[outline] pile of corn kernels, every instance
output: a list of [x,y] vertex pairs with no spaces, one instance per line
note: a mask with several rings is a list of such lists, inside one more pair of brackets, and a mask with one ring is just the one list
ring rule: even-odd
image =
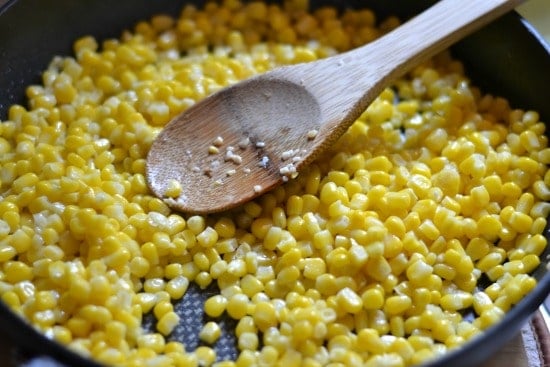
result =
[[[88,35],[74,43],[74,56],[54,57],[40,84],[27,88],[28,106],[13,105],[0,128],[0,293],[2,301],[40,331],[81,354],[107,364],[131,366],[408,366],[432,359],[460,345],[492,325],[537,285],[529,274],[540,264],[539,256],[547,245],[543,232],[550,209],[549,147],[537,113],[511,109],[505,99],[483,94],[465,77],[461,64],[445,53],[419,66],[382,93],[329,151],[288,183],[235,210],[209,217],[176,213],[149,192],[144,175],[145,158],[154,137],[171,118],[218,89],[280,65],[311,61],[369,42],[399,24],[393,17],[378,24],[372,11],[323,8],[309,14],[306,1],[289,1],[283,6],[225,0],[221,3],[207,3],[202,10],[186,5],[177,19],[160,15],[136,25],[134,30],[100,43]],[[183,297],[192,281],[202,289],[216,283],[220,292],[207,300],[203,309],[208,319],[199,335],[202,345],[194,350],[168,337],[182,321],[172,305]],[[219,321],[224,318],[236,319],[237,358],[233,362],[219,359],[214,348],[221,332]],[[153,313],[157,329],[149,332],[142,327],[143,316]],[[474,310],[475,318],[465,320],[463,313]]]

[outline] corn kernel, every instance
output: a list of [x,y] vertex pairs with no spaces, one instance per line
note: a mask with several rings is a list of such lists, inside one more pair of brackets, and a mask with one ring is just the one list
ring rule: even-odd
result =
[[221,329],[217,322],[211,321],[209,321],[204,325],[199,334],[199,338],[203,341],[207,343],[212,345],[213,344],[218,340],[221,335]]

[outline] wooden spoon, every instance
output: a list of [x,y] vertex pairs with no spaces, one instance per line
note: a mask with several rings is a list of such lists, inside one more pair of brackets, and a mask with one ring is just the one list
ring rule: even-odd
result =
[[[379,94],[389,84],[417,64],[441,51],[460,39],[523,2],[519,0],[442,0],[378,40],[351,51],[318,61],[279,68],[228,87],[206,98],[169,122],[154,141],[147,158],[146,172],[148,184],[153,193],[173,208],[184,212],[209,213],[230,209],[248,201],[292,178],[344,132]],[[181,193],[177,195],[177,188],[181,184]]]

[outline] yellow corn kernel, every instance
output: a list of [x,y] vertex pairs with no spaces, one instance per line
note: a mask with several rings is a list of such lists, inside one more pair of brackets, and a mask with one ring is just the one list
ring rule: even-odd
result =
[[504,256],[502,253],[498,252],[491,252],[485,256],[477,262],[476,267],[480,270],[486,272],[500,264],[504,261]]
[[454,267],[446,264],[436,264],[433,266],[433,270],[434,274],[444,279],[449,280],[453,280],[456,276],[457,273]]
[[504,311],[498,307],[496,306],[486,310],[486,311],[482,313],[476,321],[478,321],[477,325],[481,329],[485,329],[490,326],[493,325],[500,320],[501,320],[504,315]]
[[453,324],[450,320],[446,320],[444,319],[439,322],[435,324],[434,328],[432,330],[432,335],[434,339],[439,341],[444,342],[455,335],[455,328]]
[[481,259],[483,257],[489,253],[491,245],[487,240],[480,238],[472,238],[469,242],[465,250],[467,255],[474,261]]
[[382,290],[375,288],[369,288],[363,292],[361,296],[365,309],[374,310],[379,309],[383,306],[384,302],[384,295]]
[[195,349],[194,353],[196,357],[198,364],[198,365],[209,366],[213,364],[215,362],[216,358],[216,353],[212,348],[205,346],[200,346]]
[[24,281],[33,280],[33,272],[32,268],[25,263],[20,261],[15,261],[9,260],[11,261],[6,262],[3,267],[4,277],[5,280],[13,284]]
[[438,238],[440,234],[440,232],[438,229],[431,220],[427,219],[422,222],[422,223],[418,228],[419,232],[432,241]]
[[239,320],[247,314],[247,305],[249,302],[249,298],[244,294],[236,294],[229,298],[226,306],[226,310],[229,315],[233,318]]
[[160,318],[156,325],[157,329],[161,334],[166,336],[170,334],[178,324],[179,324],[180,320],[179,316],[174,312],[170,311],[165,313]]
[[479,207],[484,207],[488,205],[490,201],[490,195],[486,187],[482,185],[483,186],[478,186],[473,188],[470,190],[470,194],[472,198],[474,204]]
[[338,305],[346,312],[352,313],[356,313],[363,309],[363,301],[361,297],[350,288],[344,288],[338,292],[336,296],[337,298]]
[[418,260],[409,265],[406,271],[407,278],[413,282],[417,283],[421,283],[427,279],[433,272],[434,268],[421,259]]
[[17,255],[17,251],[14,247],[7,245],[0,248],[0,263],[4,263],[10,260],[16,256]]
[[218,234],[212,227],[208,227],[204,229],[204,230],[197,234],[196,238],[198,243],[202,246],[205,247],[212,247],[217,242],[218,238]]
[[208,321],[203,327],[199,333],[199,339],[206,343],[210,344],[211,345],[215,343],[219,338],[221,335],[221,329],[217,322],[212,321]]
[[489,240],[493,240],[497,237],[500,232],[502,228],[502,222],[496,216],[492,215],[488,215],[486,216],[482,216],[477,222],[477,227],[480,231],[480,235]]
[[171,198],[176,198],[180,196],[182,192],[182,187],[180,182],[176,180],[172,179],[168,181],[168,183],[167,187],[165,191],[164,196]]
[[256,333],[248,332],[243,332],[238,338],[238,346],[240,350],[257,350],[259,345],[259,341],[258,336]]
[[411,298],[405,295],[398,295],[394,296],[391,296],[386,299],[384,306],[384,312],[390,315],[396,315],[401,314],[412,306],[412,302]]
[[227,300],[224,296],[220,295],[214,295],[205,301],[205,305],[204,307],[206,314],[212,317],[218,317],[224,312],[227,305]]
[[442,296],[440,302],[443,309],[450,311],[455,311],[463,309],[469,307],[473,301],[473,297],[471,293],[464,292],[460,291],[455,291],[455,292],[448,294]]
[[514,212],[509,219],[509,223],[512,228],[518,232],[521,233],[529,232],[533,223],[533,219],[528,215],[521,212]]
[[261,331],[265,331],[267,328],[272,327],[277,325],[277,319],[276,310],[272,303],[265,301],[256,304],[253,315],[254,322]]
[[523,271],[527,274],[529,274],[537,268],[540,264],[540,259],[537,255],[533,254],[529,254],[527,255],[521,259],[522,265],[523,263]]

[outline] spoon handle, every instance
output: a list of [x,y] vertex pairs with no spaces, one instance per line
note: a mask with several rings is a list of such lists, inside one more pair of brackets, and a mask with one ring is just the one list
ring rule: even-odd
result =
[[303,70],[299,68],[291,78],[305,87],[319,100],[325,123],[322,129],[326,131],[341,131],[354,121],[384,88],[415,65],[445,49],[465,36],[514,8],[525,0],[441,0],[433,6],[381,38],[364,46],[324,60],[318,66],[303,64]]

